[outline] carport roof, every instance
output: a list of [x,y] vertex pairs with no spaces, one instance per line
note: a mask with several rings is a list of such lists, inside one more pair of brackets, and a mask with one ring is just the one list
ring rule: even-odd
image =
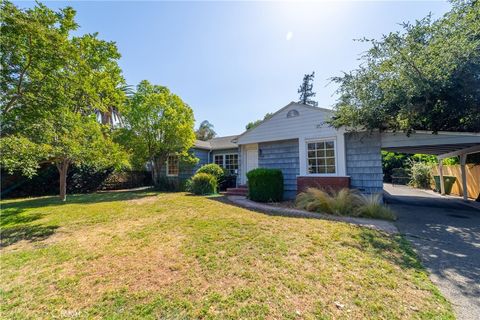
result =
[[408,136],[404,133],[386,132],[382,134],[381,144],[381,148],[387,151],[407,153],[413,154],[417,153],[428,154],[439,156],[446,155],[454,156],[467,153],[480,152],[480,133],[460,132],[439,132],[436,135],[426,131],[417,131]]

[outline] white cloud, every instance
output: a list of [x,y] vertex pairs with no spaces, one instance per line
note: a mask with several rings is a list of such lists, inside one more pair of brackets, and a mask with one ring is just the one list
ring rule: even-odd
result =
[[293,32],[289,31],[288,33],[287,31],[286,37],[287,42],[288,41],[292,39],[293,35]]

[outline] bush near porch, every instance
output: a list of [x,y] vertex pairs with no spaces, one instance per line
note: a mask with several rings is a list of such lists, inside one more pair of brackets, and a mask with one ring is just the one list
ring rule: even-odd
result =
[[261,202],[278,202],[282,200],[283,196],[284,183],[283,178],[283,174],[281,170],[277,169],[258,168],[253,170],[252,170],[247,173],[248,185],[248,196],[251,200]]

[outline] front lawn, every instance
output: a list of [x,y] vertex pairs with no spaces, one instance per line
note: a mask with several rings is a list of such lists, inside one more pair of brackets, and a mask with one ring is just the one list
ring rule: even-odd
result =
[[65,204],[52,197],[2,201],[2,236],[0,284],[2,318],[32,319],[45,318],[173,319],[204,318],[335,319],[394,318],[454,319],[450,306],[431,283],[408,244],[400,237],[390,237],[375,231],[336,222],[268,216],[223,203],[219,197],[198,197],[180,193],[143,192],[115,192],[70,196]]

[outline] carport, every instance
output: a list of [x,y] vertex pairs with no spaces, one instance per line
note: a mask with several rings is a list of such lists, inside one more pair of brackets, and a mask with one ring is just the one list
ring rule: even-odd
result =
[[439,161],[439,165],[438,169],[440,178],[441,195],[445,195],[445,189],[443,177],[443,165],[441,160],[451,157],[460,156],[461,180],[464,200],[467,200],[467,177],[465,168],[467,155],[473,153],[480,152],[480,133],[454,132],[439,132],[436,135],[426,131],[417,131],[407,136],[406,133],[386,132],[381,135],[381,149],[387,151],[413,154],[417,153],[435,155]]

